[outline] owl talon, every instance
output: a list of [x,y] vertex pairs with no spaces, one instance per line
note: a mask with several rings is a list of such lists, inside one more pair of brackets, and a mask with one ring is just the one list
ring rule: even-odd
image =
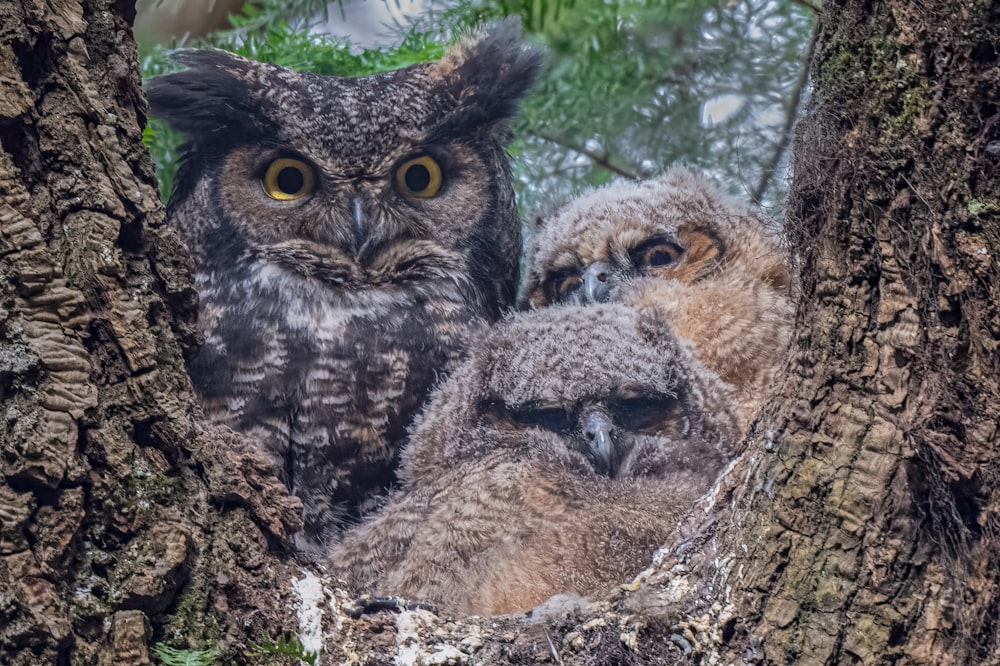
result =
[[437,607],[430,603],[410,600],[395,596],[372,597],[365,595],[345,604],[342,608],[345,614],[352,618],[357,619],[365,615],[372,614],[382,611],[395,612],[425,610],[437,614]]

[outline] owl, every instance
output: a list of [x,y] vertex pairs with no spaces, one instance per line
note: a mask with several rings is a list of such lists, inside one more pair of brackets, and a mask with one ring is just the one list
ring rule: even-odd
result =
[[521,307],[536,308],[556,304],[586,304],[613,301],[660,309],[677,336],[692,341],[703,364],[733,386],[744,427],[758,407],[784,357],[791,332],[793,313],[791,260],[778,234],[747,206],[727,196],[705,176],[687,169],[672,169],[654,181],[615,184],[581,197],[541,221],[527,246],[525,275],[519,299]]
[[401,461],[402,486],[392,493],[381,510],[344,535],[330,550],[329,570],[357,593],[401,595],[458,614],[498,614],[530,609],[555,594],[603,595],[644,569],[695,499],[707,491],[732,456],[739,432],[728,387],[698,362],[687,344],[676,340],[658,312],[608,304],[589,307],[550,308],[511,316],[484,335],[461,366],[439,387],[416,422]]
[[187,69],[148,82],[151,110],[187,139],[167,213],[193,254],[204,344],[188,367],[207,417],[255,437],[270,454],[284,482],[304,503],[303,547],[317,549],[391,481],[405,431],[438,376],[460,360],[470,332],[498,318],[515,300],[521,241],[508,158],[509,119],[540,69],[540,52],[520,44],[518,23],[507,21],[476,31],[447,49],[440,60],[373,76],[349,78],[301,73],[219,51],[183,51],[176,57]]

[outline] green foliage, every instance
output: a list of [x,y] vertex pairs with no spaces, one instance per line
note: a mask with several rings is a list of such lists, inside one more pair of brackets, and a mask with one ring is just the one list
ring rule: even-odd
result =
[[206,650],[182,650],[173,648],[163,643],[157,643],[154,648],[158,658],[164,666],[211,666],[216,663],[216,660],[221,654],[219,650],[214,648]]
[[266,31],[269,27],[282,22],[289,22],[306,26],[315,20],[326,20],[331,2],[327,0],[248,0],[242,7],[237,15],[230,15],[229,20],[233,30],[223,32],[240,32],[244,34]]
[[[365,50],[357,54],[351,52],[349,43],[326,35],[311,33],[309,21],[295,25],[280,20],[269,25],[260,32],[249,32],[244,29],[248,18],[235,16],[231,18],[235,30],[218,33],[211,39],[211,46],[226,49],[247,57],[302,71],[308,71],[320,74],[344,76],[362,76],[391,70],[417,63],[440,58],[444,45],[432,39],[431,33],[412,30],[404,34],[399,45],[393,48]],[[245,10],[255,14],[259,11],[248,4]]]
[[312,666],[316,666],[318,659],[317,652],[306,651],[298,637],[290,633],[278,638],[277,642],[272,642],[266,635],[260,643],[252,643],[249,651],[245,654],[249,657],[258,657],[274,655],[286,656]]
[[[308,666],[317,666],[319,653],[307,650],[295,634],[290,633],[280,636],[275,642],[265,635],[259,643],[252,642],[244,655],[253,660],[272,657],[286,657],[296,664],[302,663]],[[190,650],[174,648],[161,642],[153,647],[160,662],[165,666],[215,666],[222,653],[217,647],[204,650]]]
[[[600,0],[462,0],[445,15],[458,24],[469,24],[502,15],[518,14],[530,36],[546,44],[551,65],[533,94],[525,103],[515,133],[521,158],[515,172],[530,200],[545,199],[604,182],[613,176],[645,177],[677,162],[700,166],[719,176],[734,190],[768,189],[764,176],[780,148],[788,104],[794,104],[796,88],[802,85],[802,55],[811,34],[813,16],[799,4],[788,0],[651,0],[617,3]],[[713,109],[730,107],[718,121],[709,117]]]
[[[170,52],[177,47],[221,48],[249,58],[299,70],[337,76],[361,76],[388,71],[413,64],[440,58],[445,45],[429,32],[412,29],[405,33],[397,46],[385,49],[370,49],[355,53],[348,42],[312,31],[317,18],[297,18],[292,5],[274,0],[267,0],[262,3],[247,3],[239,16],[230,16],[233,29],[212,34],[205,40],[193,44],[177,43],[170,45],[141,45],[140,63],[144,80],[177,70],[177,66],[170,60]],[[157,119],[151,119],[143,137],[156,163],[162,197],[166,199],[172,187],[182,136]],[[306,9],[321,4],[313,0],[298,0]]]
[[551,68],[525,106],[524,119],[529,127],[542,121],[556,119],[574,120],[572,131],[581,135],[591,135],[622,124],[623,119],[634,125],[640,112],[635,101],[652,98],[667,73],[679,67],[688,55],[682,47],[688,35],[697,33],[709,1],[652,0],[642,3],[608,3],[601,0],[578,0],[563,3],[544,0],[503,0],[487,4],[461,4],[446,14],[458,23],[470,24],[506,15],[519,15],[527,33],[542,41],[548,48]]
[[[768,172],[780,166],[786,120],[798,100],[796,90],[804,84],[802,56],[811,35],[813,16],[802,4],[791,0],[634,0],[626,3],[595,0],[434,0],[411,29],[400,29],[398,46],[360,50],[344,40],[317,32],[325,4],[319,0],[256,0],[231,19],[232,29],[211,35],[197,46],[214,46],[295,69],[347,76],[367,75],[440,57],[444,37],[488,20],[519,15],[528,38],[546,46],[549,66],[514,123],[515,175],[522,204],[531,207],[619,177],[646,177],[678,162],[700,166],[715,174],[737,191],[761,191],[769,202],[780,201],[785,183]],[[171,179],[178,137],[154,123],[152,150],[165,186]],[[143,75],[162,73],[170,67],[164,47],[143,48]]]

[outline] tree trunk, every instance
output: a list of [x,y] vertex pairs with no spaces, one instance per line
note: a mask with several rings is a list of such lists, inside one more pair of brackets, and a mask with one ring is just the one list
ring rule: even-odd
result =
[[178,637],[198,643],[284,626],[292,610],[273,603],[301,573],[279,545],[297,523],[297,507],[252,449],[230,434],[201,432],[192,416],[197,413],[181,354],[197,339],[194,323],[196,304],[187,256],[165,224],[150,159],[140,140],[147,107],[140,87],[130,3],[6,0],[0,3],[0,269],[0,394],[5,414],[0,439],[4,483],[0,488],[0,662],[18,664],[149,663],[149,643]]
[[997,448],[1000,407],[1000,137],[1000,5],[991,0],[921,2],[845,0],[825,3],[813,68],[814,95],[795,148],[795,176],[788,223],[802,262],[803,285],[797,335],[783,381],[750,442],[750,461],[733,511],[736,527],[723,528],[720,572],[734,604],[736,637],[725,653],[734,657],[747,649],[771,663],[880,663],[975,664],[998,663],[1000,465]]
[[746,452],[653,566],[607,601],[513,617],[453,620],[418,610],[353,620],[343,615],[343,595],[289,553],[286,539],[297,527],[298,507],[247,443],[233,434],[201,428],[182,358],[198,340],[187,256],[164,223],[149,159],[140,141],[146,115],[130,32],[131,6],[99,0],[0,0],[0,385],[4,414],[0,437],[0,662],[16,664],[144,664],[158,640],[179,647],[225,647],[234,658],[262,635],[294,631],[328,663],[776,663],[1000,663],[1000,549],[997,544],[1000,468],[998,437],[1000,354],[1000,6],[994,1],[826,0],[813,65],[814,93],[796,145],[796,171],[787,224],[802,267],[802,297],[790,360],[749,438]]

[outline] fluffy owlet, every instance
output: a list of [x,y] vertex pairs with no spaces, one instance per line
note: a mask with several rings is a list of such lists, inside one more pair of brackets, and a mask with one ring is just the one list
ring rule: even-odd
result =
[[350,531],[330,550],[329,567],[356,592],[401,595],[417,601],[432,601],[451,613],[492,614],[529,609],[555,594],[603,595],[644,568],[695,499],[708,490],[729,460],[738,433],[727,386],[700,365],[685,343],[678,343],[655,310],[645,313],[618,304],[550,309],[514,315],[485,335],[466,360],[435,393],[414,427],[401,464],[402,487],[392,493],[381,511]]
[[153,112],[185,135],[186,145],[167,212],[194,255],[205,343],[189,368],[207,416],[256,437],[272,455],[287,485],[303,500],[306,544],[324,541],[371,496],[388,485],[406,429],[439,374],[459,359],[471,330],[498,317],[514,301],[521,234],[506,151],[507,123],[540,67],[539,53],[520,44],[518,24],[507,21],[471,35],[446,50],[442,60],[357,79],[301,73],[216,51],[185,51],[176,57],[189,69],[152,80],[147,89]]
[[692,341],[703,364],[733,386],[744,425],[756,410],[784,356],[790,335],[793,316],[791,262],[778,234],[747,206],[725,195],[704,176],[689,170],[673,169],[657,179],[641,183],[612,185],[576,199],[543,222],[528,244],[525,279],[520,297],[521,307],[541,307],[559,303],[582,304],[617,301],[660,309],[678,337]]

